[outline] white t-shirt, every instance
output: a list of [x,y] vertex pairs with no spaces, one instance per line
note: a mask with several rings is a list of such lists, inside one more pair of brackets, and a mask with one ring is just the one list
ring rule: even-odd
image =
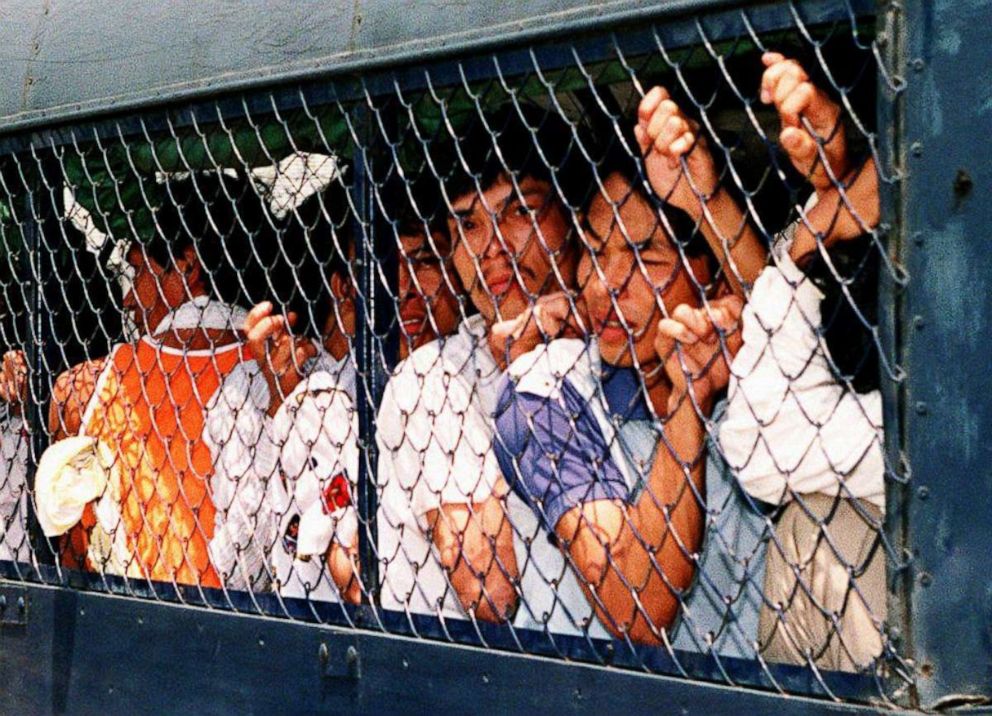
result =
[[271,436],[271,420],[266,414],[269,403],[269,390],[258,363],[250,361],[238,364],[225,378],[206,406],[202,438],[211,452],[214,470],[211,480],[211,492],[216,511],[214,534],[208,547],[211,561],[227,588],[262,590],[272,581],[267,568],[267,556],[274,540],[277,524],[269,503],[269,485],[276,472],[278,448]]
[[349,548],[356,546],[358,521],[353,502],[359,469],[358,418],[354,403],[356,371],[351,360],[335,361],[327,353],[320,355],[310,375],[288,395],[273,418],[273,438],[280,447],[278,471],[281,479],[272,480],[271,503],[279,525],[271,557],[276,587],[283,597],[307,598],[320,601],[342,601],[327,567],[324,556],[332,539]]
[[[212,496],[217,509],[214,535],[209,547],[212,562],[229,589],[265,589],[271,581],[284,596],[301,597],[309,593],[311,599],[335,601],[338,596],[322,559],[294,560],[287,552],[287,547],[295,550],[295,526],[288,543],[284,539],[294,517],[302,518],[302,510],[312,506],[320,491],[310,488],[321,481],[325,467],[332,469],[340,461],[328,457],[349,443],[338,432],[338,425],[351,426],[351,415],[343,423],[339,418],[345,399],[352,402],[355,389],[355,371],[352,360],[336,361],[322,350],[303,367],[307,378],[288,396],[273,419],[266,414],[270,393],[257,363],[250,361],[237,365],[208,403],[203,436],[213,458]],[[357,476],[357,444],[353,438],[348,449],[354,452],[355,469],[348,470],[351,481]],[[305,467],[311,452],[319,464],[316,470]],[[317,423],[323,417],[335,426],[326,430]]]
[[27,492],[26,475],[28,456],[28,442],[29,438],[23,429],[22,417],[10,414],[8,408],[0,418],[0,560],[30,562],[31,550],[26,527],[27,505]]
[[[502,477],[493,447],[495,410],[503,377],[487,346],[485,320],[477,314],[463,322],[456,334],[422,347],[397,367],[385,390],[377,421],[379,509],[378,516],[378,541],[381,581],[381,605],[386,609],[464,619],[465,614],[427,534],[426,514],[446,504],[470,504],[489,499]],[[505,505],[514,533],[514,545],[522,593],[514,626],[576,635],[583,620],[593,620],[592,636],[605,636],[570,569],[531,511],[518,497],[510,494]]]
[[743,345],[732,363],[726,415],[719,432],[721,450],[745,490],[761,501],[779,505],[792,499],[791,493],[838,495],[865,499],[885,510],[882,406],[880,392],[860,394],[845,389],[831,373],[826,342],[817,332],[821,324],[821,292],[790,259],[787,238],[776,243],[771,264],[760,273],[742,315]]

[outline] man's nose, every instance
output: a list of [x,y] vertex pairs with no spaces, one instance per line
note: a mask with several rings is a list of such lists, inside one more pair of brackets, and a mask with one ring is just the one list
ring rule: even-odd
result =
[[492,258],[506,252],[509,247],[507,235],[503,230],[499,222],[492,217],[487,217],[487,232],[488,240],[486,244],[483,248],[482,255],[485,258]]
[[401,256],[400,265],[398,269],[398,299],[403,302],[410,293],[413,286],[413,282],[411,278],[411,273],[406,264],[407,259]]

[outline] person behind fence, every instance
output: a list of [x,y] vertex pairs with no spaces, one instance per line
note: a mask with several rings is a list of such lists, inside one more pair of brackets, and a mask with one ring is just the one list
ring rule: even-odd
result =
[[815,84],[800,64],[778,53],[766,53],[759,99],[774,106],[781,120],[779,144],[814,191],[798,219],[773,243],[769,262],[757,278],[742,319],[743,345],[733,362],[727,412],[718,435],[728,462],[737,470],[744,489],[758,499],[781,506],[768,551],[760,629],[761,651],[768,661],[815,665],[830,670],[854,670],[868,665],[882,650],[881,626],[886,614],[885,556],[880,537],[885,504],[882,411],[873,325],[876,319],[879,245],[873,231],[879,218],[878,178],[872,158],[858,163],[848,150],[841,107]]
[[578,205],[589,186],[588,168],[577,147],[575,130],[554,114],[523,104],[489,112],[459,136],[457,169],[445,181],[444,190],[452,211],[448,224],[453,243],[452,265],[475,313],[465,317],[456,334],[419,348],[398,366],[386,387],[378,415],[379,477],[378,548],[382,574],[381,603],[387,609],[451,618],[499,621],[514,618],[514,625],[579,634],[592,613],[557,549],[541,536],[535,519],[523,503],[508,491],[493,450],[493,415],[505,357],[490,331],[496,322],[519,315],[540,295],[569,289],[574,285],[575,253],[569,207]]
[[[355,256],[346,196],[337,183],[293,213],[282,249],[292,254],[290,271],[278,277],[284,296],[295,295],[294,311],[278,316],[272,301],[259,304],[250,312],[244,328],[255,359],[237,367],[209,404],[205,438],[216,456],[215,493],[226,487],[238,496],[231,506],[225,541],[213,540],[210,552],[228,588],[261,590],[273,576],[276,590],[283,596],[315,600],[359,602],[361,589],[357,577],[357,517],[352,502],[358,467],[356,392],[356,373],[350,343],[354,336],[356,313],[353,265],[341,256]],[[457,300],[443,277],[450,250],[445,227],[434,227],[430,235],[413,210],[402,212],[398,223],[398,313],[405,339],[400,344],[401,355],[455,329],[457,324]],[[321,335],[321,343],[300,337],[307,332]],[[303,330],[308,323],[319,330]]]
[[132,242],[125,259],[131,274],[123,305],[141,331],[140,339],[115,346],[108,357],[76,365],[58,377],[53,387],[48,426],[54,441],[40,461],[36,486],[39,521],[48,536],[63,534],[62,563],[70,567],[205,587],[220,587],[219,577],[210,562],[207,546],[213,534],[215,512],[209,485],[212,469],[210,453],[201,439],[204,406],[223,379],[247,354],[238,332],[246,311],[217,297],[228,291],[237,296],[238,276],[249,273],[240,262],[253,254],[250,242],[271,243],[263,203],[250,183],[217,172],[184,179],[166,178],[166,198],[154,208],[155,234]]
[[273,299],[255,305],[244,320],[244,334],[253,359],[235,367],[208,404],[204,439],[214,457],[215,471],[211,482],[216,500],[224,504],[210,548],[211,558],[227,588],[262,590],[274,580],[273,588],[284,597],[329,601],[359,601],[360,588],[354,568],[357,555],[357,519],[352,501],[358,465],[355,365],[350,347],[355,329],[355,291],[350,261],[354,254],[346,191],[337,179],[329,187],[290,210],[281,238],[282,265],[271,273]]
[[[701,234],[683,243],[673,240],[666,226],[687,226],[674,212],[659,214],[656,202],[642,191],[635,160],[619,146],[601,167],[602,189],[590,201],[583,220],[586,251],[579,260],[578,277],[585,323],[595,338],[566,338],[539,345],[512,362],[497,412],[497,451],[504,474],[565,551],[599,617],[613,635],[644,643],[658,643],[678,612],[680,595],[690,587],[702,536],[706,432],[703,421],[728,376],[722,346],[713,322],[733,341],[732,331],[741,307],[737,296],[703,299],[713,284],[712,258]],[[504,330],[513,330],[518,343],[526,334],[521,325],[541,321],[545,332],[556,333],[558,323],[569,319],[567,304],[551,299]],[[702,339],[684,343],[680,355],[674,355],[667,322]],[[691,392],[679,356],[696,377]],[[664,418],[663,434],[657,435],[653,415]]]
[[[457,277],[451,266],[451,240],[446,223],[439,218],[422,218],[419,213],[420,208],[411,205],[399,214],[396,226],[398,245],[398,277],[397,312],[400,328],[399,356],[402,361],[418,349],[455,332],[462,316],[458,296],[462,290]],[[421,203],[432,203],[429,198]]]

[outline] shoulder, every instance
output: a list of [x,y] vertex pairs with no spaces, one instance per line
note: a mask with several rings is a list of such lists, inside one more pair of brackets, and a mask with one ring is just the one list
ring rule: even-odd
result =
[[234,408],[242,407],[249,399],[256,408],[264,411],[268,404],[268,387],[264,378],[261,373],[261,367],[253,360],[242,360],[225,375],[218,390],[211,396],[205,407],[208,415],[219,403]]
[[401,403],[415,401],[422,392],[446,391],[461,383],[471,384],[478,375],[474,368],[477,363],[475,356],[479,350],[489,350],[485,341],[464,331],[438,339],[416,350],[395,368],[386,388],[386,397]]
[[595,343],[577,339],[560,339],[539,346],[516,359],[508,368],[508,373],[516,392],[556,398],[560,395],[562,386],[567,383],[587,399],[595,392],[598,379],[599,358]]

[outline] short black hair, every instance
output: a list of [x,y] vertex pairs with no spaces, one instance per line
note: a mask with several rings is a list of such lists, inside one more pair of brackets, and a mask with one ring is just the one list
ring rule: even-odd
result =
[[[660,209],[667,222],[667,226],[663,227],[675,246],[690,258],[705,257],[709,263],[711,273],[715,278],[719,263],[696,222],[684,211],[669,204],[646,185],[647,181],[643,169],[643,165],[633,152],[639,151],[639,146],[632,135],[624,132],[623,141],[615,138],[605,152],[597,169],[599,180],[604,181],[613,174],[619,174],[631,185],[632,191],[646,199],[651,206]],[[590,197],[589,202],[600,193],[597,189]]]
[[201,264],[209,294],[230,303],[250,303],[264,283],[264,275],[276,246],[277,235],[274,220],[269,211],[265,195],[249,177],[232,176],[222,171],[195,174],[182,178],[167,177],[160,186],[159,199],[151,208],[156,232],[138,240],[145,253],[166,269],[174,269],[175,261],[189,247],[193,247]]
[[583,152],[589,140],[580,126],[571,125],[555,111],[528,102],[516,102],[471,120],[464,133],[455,138],[450,172],[443,180],[448,202],[480,189],[486,191],[500,176],[511,174],[518,182],[527,177],[548,182],[559,190],[553,193],[563,204],[573,209],[581,207],[591,187],[592,174]]
[[324,190],[309,197],[288,212],[283,222],[281,248],[273,273],[272,300],[298,315],[296,331],[319,338],[327,320],[334,310],[334,300],[330,290],[330,276],[338,273],[349,285],[352,280],[349,258],[354,252],[353,216],[347,188],[339,176]]

